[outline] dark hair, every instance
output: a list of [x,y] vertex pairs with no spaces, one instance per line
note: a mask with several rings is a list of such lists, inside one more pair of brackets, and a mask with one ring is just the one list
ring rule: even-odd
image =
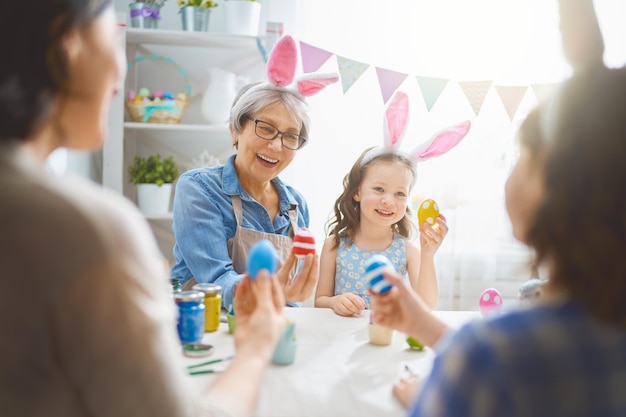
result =
[[[369,148],[364,151],[356,161],[348,174],[344,177],[343,182],[344,191],[335,202],[334,207],[334,217],[329,220],[326,227],[327,235],[335,235],[335,245],[338,246],[341,237],[348,237],[350,244],[354,242],[354,234],[360,220],[360,212],[359,205],[353,198],[359,187],[368,168],[374,163],[387,162],[395,162],[406,166],[413,174],[413,178],[415,178],[415,171],[412,162],[403,154],[391,151],[378,154],[364,164],[362,162],[366,154],[373,148]],[[409,216],[412,212],[407,205],[407,211],[401,220],[392,226],[394,233],[404,237],[410,237],[411,232],[414,228],[414,224],[410,221]]]
[[47,117],[56,97],[65,92],[67,81],[67,58],[62,47],[63,36],[71,29],[87,25],[103,12],[105,8],[111,4],[111,0],[20,0],[5,3],[0,14],[0,36],[2,60],[0,67],[0,142],[23,141],[35,132]]
[[545,198],[538,210],[534,224],[529,233],[529,241],[536,250],[539,258],[549,260],[551,272],[549,285],[564,291],[600,320],[626,328],[626,213],[626,118],[623,113],[626,108],[626,69],[614,70],[599,68],[572,78],[564,84],[551,112],[546,137],[548,145],[545,166]]

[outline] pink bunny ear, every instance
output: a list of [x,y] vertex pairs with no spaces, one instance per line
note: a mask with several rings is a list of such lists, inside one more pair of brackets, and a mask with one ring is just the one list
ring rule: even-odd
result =
[[409,107],[408,97],[405,93],[398,91],[394,96],[388,106],[384,116],[385,120],[384,143],[384,148],[397,148],[400,143],[408,121]]
[[309,74],[305,76],[300,77],[297,83],[297,88],[300,94],[306,97],[308,97],[316,94],[327,86],[336,82],[339,80],[339,76],[333,73],[323,74],[316,73],[318,74]]
[[266,68],[266,73],[268,81],[279,87],[284,87],[292,83],[296,72],[298,59],[297,49],[295,41],[290,35],[285,35],[276,42],[269,56]]
[[466,135],[468,133],[472,123],[468,120],[443,130],[435,135],[428,141],[413,150],[410,155],[411,160],[415,162],[426,160],[433,157],[441,155],[447,152],[459,143]]

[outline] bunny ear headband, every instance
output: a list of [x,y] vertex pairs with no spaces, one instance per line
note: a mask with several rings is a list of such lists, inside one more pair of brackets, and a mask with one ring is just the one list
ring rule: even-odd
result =
[[291,85],[294,80],[298,62],[298,53],[295,40],[289,35],[285,35],[278,40],[269,55],[266,67],[267,82],[253,87],[249,91],[253,91],[259,88],[263,88],[269,84],[279,87],[289,89],[297,92],[304,97],[312,96],[316,94],[327,86],[336,82],[339,80],[339,76],[333,73],[323,74],[309,74],[301,76],[297,79],[294,86]]
[[[382,147],[377,147],[372,149],[366,153],[361,162],[362,167],[378,156],[387,153],[404,153],[398,149],[408,123],[409,107],[408,97],[405,93],[398,91],[391,100],[384,114],[384,143]],[[406,155],[414,166],[419,162],[441,155],[447,152],[459,143],[467,134],[472,123],[468,120],[458,124],[448,127],[434,135],[430,139],[416,147],[412,151]]]

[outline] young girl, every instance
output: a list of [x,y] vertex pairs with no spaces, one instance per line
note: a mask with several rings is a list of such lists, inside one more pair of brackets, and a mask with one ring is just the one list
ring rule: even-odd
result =
[[345,189],[334,205],[334,217],[328,225],[329,236],[324,243],[320,259],[320,276],[315,297],[315,307],[332,308],[337,315],[348,316],[358,314],[369,306],[368,283],[365,276],[365,265],[374,254],[382,254],[388,258],[396,270],[404,277],[408,276],[411,286],[432,308],[435,304],[439,295],[434,262],[434,255],[448,232],[445,217],[441,216],[432,227],[428,224],[420,225],[420,247],[410,238],[414,227],[409,217],[411,213],[407,204],[409,195],[416,178],[415,162],[446,152],[468,132],[469,123],[449,129],[434,137],[427,149],[414,154],[405,154],[397,149],[407,120],[408,102],[406,95],[400,93],[395,96],[386,113],[387,133],[386,146],[367,149],[357,160],[343,182]]

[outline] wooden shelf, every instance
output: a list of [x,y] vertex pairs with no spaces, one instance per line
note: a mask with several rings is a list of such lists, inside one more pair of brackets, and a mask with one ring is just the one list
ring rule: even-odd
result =
[[242,35],[235,35],[217,32],[190,32],[179,30],[170,30],[148,29],[127,28],[126,33],[126,42],[136,44],[172,45],[177,46],[192,46],[222,48],[246,48],[253,49],[257,48],[257,37]]
[[164,131],[191,132],[228,132],[228,126],[226,123],[222,124],[174,124],[152,123],[128,122],[124,122],[124,128],[127,129],[141,130]]

